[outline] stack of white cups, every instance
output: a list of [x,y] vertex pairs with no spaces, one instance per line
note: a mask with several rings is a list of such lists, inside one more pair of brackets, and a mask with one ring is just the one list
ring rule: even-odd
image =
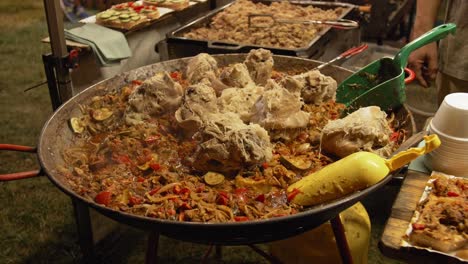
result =
[[468,93],[453,93],[446,96],[429,125],[429,132],[438,135],[441,141],[440,147],[426,155],[425,164],[429,169],[457,176],[468,177]]

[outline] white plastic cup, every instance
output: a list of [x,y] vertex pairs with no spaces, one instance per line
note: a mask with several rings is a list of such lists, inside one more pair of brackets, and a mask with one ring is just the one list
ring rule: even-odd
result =
[[448,160],[433,154],[429,153],[425,157],[423,161],[427,168],[431,170],[440,172],[445,173],[451,175],[462,177],[468,177],[468,166],[466,162]]
[[456,138],[468,140],[468,93],[453,93],[446,96],[443,101],[432,120],[432,128],[445,135]]

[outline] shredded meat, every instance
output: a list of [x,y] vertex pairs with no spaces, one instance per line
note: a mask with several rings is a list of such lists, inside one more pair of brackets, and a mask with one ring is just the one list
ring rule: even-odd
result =
[[344,9],[340,8],[325,10],[311,6],[306,7],[298,5],[292,4],[286,1],[274,2],[269,5],[261,3],[257,3],[247,0],[239,0],[221,12],[214,16],[209,25],[201,28],[194,29],[183,35],[187,38],[206,40],[215,40],[228,42],[252,44],[270,47],[293,48],[298,48],[307,46],[320,31],[322,26],[313,24],[309,25],[305,25],[300,23],[288,24],[275,24],[268,28],[253,28],[248,26],[248,14],[270,14],[279,19],[323,20],[330,19],[337,19]]

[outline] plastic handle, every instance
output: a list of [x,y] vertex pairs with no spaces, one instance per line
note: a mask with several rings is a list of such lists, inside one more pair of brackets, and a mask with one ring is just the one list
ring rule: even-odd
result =
[[320,70],[325,67],[335,62],[343,59],[347,59],[355,55],[360,53],[368,48],[368,46],[367,44],[363,44],[363,45],[356,47],[351,48],[339,55],[333,59],[327,62],[323,63],[316,67],[311,70]]
[[406,45],[402,48],[394,58],[394,63],[402,68],[406,67],[410,53],[417,49],[430,43],[441,39],[445,37],[450,33],[454,34],[456,30],[456,25],[452,23],[447,23],[449,24],[444,24],[434,28],[419,37]]
[[358,54],[362,52],[368,48],[368,44],[363,44],[363,45],[356,47],[354,47],[346,51],[339,55],[341,56],[339,57],[348,58],[354,55]]
[[[0,174],[0,182],[5,181],[9,181],[23,179],[35,177],[40,176],[41,172],[40,170],[35,170],[33,171],[19,172],[15,173],[5,174]],[[24,146],[19,145],[7,144],[0,144],[0,150],[7,150],[12,151],[27,152],[34,153],[38,150],[34,147]]]
[[404,83],[407,84],[411,83],[414,79],[415,79],[416,75],[414,71],[408,68],[404,68],[405,74],[406,72],[408,76],[404,79]]
[[425,146],[418,148],[411,148],[405,151],[400,152],[389,159],[385,162],[390,171],[393,171],[402,167],[418,157],[425,154],[430,152],[440,146],[441,142],[436,134],[430,134],[432,135],[424,136]]

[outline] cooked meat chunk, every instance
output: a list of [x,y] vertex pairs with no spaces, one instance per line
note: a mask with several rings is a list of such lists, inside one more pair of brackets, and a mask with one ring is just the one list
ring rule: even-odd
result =
[[309,114],[301,110],[303,103],[301,98],[291,93],[287,90],[277,85],[272,79],[267,85],[271,89],[266,90],[253,106],[251,122],[259,124],[271,133],[272,138],[282,138],[286,140],[291,139],[285,131],[295,131],[298,129],[304,128],[308,125],[310,116]]
[[263,87],[259,86],[253,86],[246,88],[230,88],[223,90],[222,94],[218,99],[218,103],[221,111],[226,112],[232,112],[237,113],[244,122],[249,123],[252,113],[252,107],[263,92]]
[[254,84],[249,74],[249,72],[245,64],[240,63],[236,63],[223,69],[220,75],[220,80],[226,85],[232,87],[241,88],[245,87],[250,84]]
[[204,121],[210,113],[218,113],[217,100],[216,95],[214,90],[210,87],[202,83],[199,84],[192,85],[187,88],[182,98],[182,102],[181,106],[177,109],[175,113],[175,117],[180,126],[184,129],[188,136],[193,135],[202,125]]
[[201,53],[189,60],[187,65],[186,74],[187,79],[190,84],[195,84],[200,82],[204,79],[209,79],[217,75],[218,69],[217,61],[213,57],[205,53]]
[[319,104],[326,101],[330,100],[334,100],[336,96],[337,82],[331,77],[323,75],[317,70],[313,70],[302,74],[285,78],[281,83],[286,89],[292,92],[296,93],[300,90],[302,98],[303,98],[305,103],[310,103]]
[[339,157],[344,157],[355,152],[362,151],[370,151],[385,157],[389,156],[393,145],[389,138],[392,131],[386,119],[386,113],[382,111],[376,106],[361,108],[342,119],[330,121],[322,130],[322,149],[328,153],[335,155]]
[[267,80],[271,78],[274,62],[272,57],[272,53],[268,50],[260,48],[261,49],[251,50],[249,53],[244,63],[247,67],[251,77],[257,85],[266,85]]
[[167,72],[160,72],[145,81],[130,94],[128,102],[128,106],[125,112],[125,119],[128,124],[136,124],[140,123],[151,116],[158,116],[168,112],[173,111],[180,105],[183,93],[183,89],[179,83],[174,82]]
[[229,172],[234,172],[252,165],[257,165],[269,161],[272,157],[272,146],[267,131],[258,125],[254,124],[246,125],[235,113],[221,113],[217,114],[210,114],[202,128],[195,136],[200,139],[200,143],[193,156],[193,165],[196,169],[204,171]]

